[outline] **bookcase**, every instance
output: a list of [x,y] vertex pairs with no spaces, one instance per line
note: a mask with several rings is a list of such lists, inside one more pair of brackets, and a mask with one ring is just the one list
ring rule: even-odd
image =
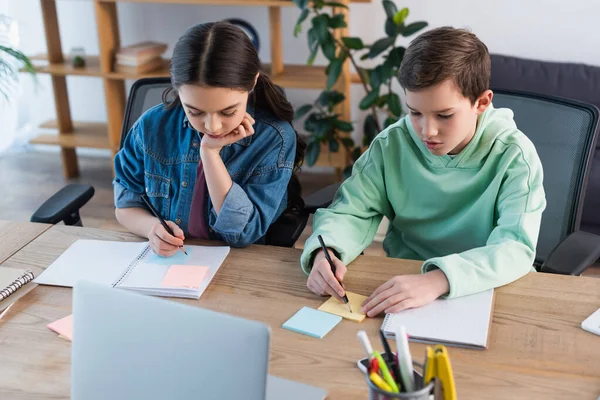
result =
[[[263,70],[270,74],[275,83],[285,88],[324,89],[326,85],[325,66],[294,65],[286,64],[283,59],[281,7],[296,7],[292,0],[93,0],[99,44],[99,55],[86,55],[86,65],[82,68],[74,68],[62,51],[56,5],[56,0],[40,0],[47,46],[47,54],[31,56],[35,60],[47,60],[45,65],[36,67],[37,71],[51,76],[56,112],[56,120],[44,122],[41,127],[58,129],[59,135],[42,134],[30,140],[34,144],[56,145],[60,147],[65,179],[79,176],[76,148],[109,149],[113,155],[118,151],[120,136],[126,101],[125,79],[135,80],[146,77],[169,77],[169,60],[165,60],[162,68],[143,74],[116,73],[113,68],[114,53],[121,46],[117,16],[117,3],[123,1],[142,3],[162,3],[231,6],[259,6],[268,8],[271,56],[271,63],[263,65]],[[72,121],[65,77],[72,75],[91,77],[102,79],[107,113],[106,123],[97,123]],[[346,120],[350,120],[350,84],[360,80],[350,72],[349,62],[347,60],[335,89],[345,94],[346,99],[337,110]],[[327,147],[323,147],[317,165],[335,167],[339,175],[348,160],[340,145],[340,152],[330,154]],[[368,3],[372,0],[336,0],[347,5],[351,2]],[[332,11],[346,14],[347,23],[349,10],[340,7]],[[337,35],[347,35],[349,27],[337,30]]]

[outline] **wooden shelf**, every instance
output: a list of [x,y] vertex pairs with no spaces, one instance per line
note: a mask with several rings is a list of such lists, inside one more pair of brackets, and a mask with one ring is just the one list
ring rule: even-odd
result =
[[[110,149],[107,133],[107,127],[105,123],[87,122],[73,122],[74,128],[73,133],[53,134],[42,134],[30,140],[31,144],[58,145],[65,148],[75,148],[79,147],[101,149]],[[39,128],[54,129],[58,129],[57,122],[53,120],[43,123]]]
[[[81,68],[76,68],[72,66],[71,61],[67,59],[62,63],[46,63],[43,65],[36,65],[35,68],[38,73],[45,73],[56,76],[80,76],[101,77],[118,80],[129,79],[137,80],[138,79],[152,77],[170,77],[169,60],[165,60],[162,68],[149,72],[140,74],[117,72],[113,72],[105,73],[101,71],[99,59],[97,56],[86,56],[86,66]],[[282,73],[272,77],[275,83],[283,87],[292,88],[322,89],[325,88],[326,82],[325,67],[318,66],[298,65],[285,65]],[[44,61],[48,59],[45,55],[36,55],[31,58],[35,61]],[[263,64],[263,70],[269,74],[271,69],[269,64]]]
[[[100,2],[113,3],[123,2],[146,3],[180,4],[210,5],[229,6],[271,6],[280,7],[297,6],[290,0],[99,0]],[[351,3],[369,3],[373,0],[350,0]]]

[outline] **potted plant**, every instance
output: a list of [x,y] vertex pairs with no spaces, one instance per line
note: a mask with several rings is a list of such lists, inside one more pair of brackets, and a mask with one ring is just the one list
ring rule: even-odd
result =
[[8,29],[1,29],[8,27],[11,20],[8,16],[0,15],[0,95],[5,101],[9,101],[9,95],[12,88],[12,84],[18,81],[19,77],[19,71],[22,69],[28,73],[35,74],[35,69],[31,61],[26,55],[12,47],[5,32]]
[[[310,55],[307,63],[311,65],[320,49],[329,62],[326,69],[327,79],[327,88],[319,94],[314,103],[301,106],[296,110],[296,118],[306,117],[303,128],[310,133],[306,156],[306,164],[313,165],[319,157],[321,144],[328,144],[330,152],[338,152],[340,143],[351,157],[350,164],[344,169],[343,176],[349,176],[354,162],[382,129],[397,121],[404,114],[399,95],[392,90],[392,81],[397,78],[397,73],[403,58],[405,47],[396,44],[399,38],[405,38],[413,35],[427,26],[427,22],[422,21],[406,23],[409,12],[408,8],[398,9],[393,1],[383,0],[382,5],[386,13],[385,36],[370,44],[365,44],[360,37],[346,37],[336,38],[335,30],[347,27],[344,14],[339,13],[331,15],[323,10],[330,7],[339,8],[347,8],[345,4],[323,0],[293,0],[301,12],[294,29],[295,36],[300,35],[302,23],[310,17],[311,27],[307,32]],[[356,145],[349,135],[355,128],[351,122],[342,120],[334,110],[336,106],[345,100],[344,94],[332,89],[342,71],[343,63],[349,60],[358,74],[365,93],[360,102],[360,109],[369,111],[363,123],[363,141],[361,145]],[[367,67],[361,66],[359,62],[369,59],[374,59],[381,56],[382,60],[378,65]]]

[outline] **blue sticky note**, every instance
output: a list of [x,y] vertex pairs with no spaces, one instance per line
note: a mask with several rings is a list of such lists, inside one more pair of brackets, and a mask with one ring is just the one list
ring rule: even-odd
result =
[[321,339],[342,320],[342,317],[331,314],[306,307],[303,307],[292,317],[282,325],[283,328],[307,335]]
[[153,252],[146,258],[145,262],[148,264],[163,265],[167,266],[176,265],[185,265],[189,255],[185,255],[182,251],[177,251],[173,256],[167,257],[160,256]]

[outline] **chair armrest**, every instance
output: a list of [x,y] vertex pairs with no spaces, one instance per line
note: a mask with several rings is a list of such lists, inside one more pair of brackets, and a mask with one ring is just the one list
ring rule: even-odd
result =
[[597,261],[600,256],[600,236],[586,232],[578,231],[573,233],[552,250],[548,258],[544,263],[540,270],[544,272],[569,275],[580,275],[589,266]]
[[90,185],[84,184],[69,184],[56,193],[42,204],[32,216],[30,220],[32,222],[55,224],[64,221],[66,225],[81,225],[79,213],[80,208],[84,206],[93,196],[95,192],[94,188]]
[[325,208],[329,206],[333,200],[334,196],[338,189],[341,185],[341,183],[334,183],[309,195],[304,198],[305,205],[303,210],[305,214],[314,214],[318,208]]

